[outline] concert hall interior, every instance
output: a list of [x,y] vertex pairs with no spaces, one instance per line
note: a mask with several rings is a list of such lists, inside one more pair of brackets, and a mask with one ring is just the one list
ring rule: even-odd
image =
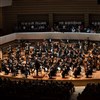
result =
[[99,0],[0,0],[0,97],[6,99],[6,98],[11,99],[23,99],[52,100],[85,100],[83,99],[90,100],[100,100],[100,5]]

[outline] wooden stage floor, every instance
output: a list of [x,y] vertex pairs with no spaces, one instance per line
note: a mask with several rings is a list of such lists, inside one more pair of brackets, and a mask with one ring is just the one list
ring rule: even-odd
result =
[[24,75],[22,75],[12,76],[11,74],[7,75],[3,75],[3,73],[0,73],[0,77],[3,79],[4,78],[8,78],[12,80],[13,81],[17,80],[15,81],[21,80],[21,81],[25,80],[28,81],[37,80],[41,80],[45,81],[45,80],[49,81],[53,80],[51,81],[55,81],[62,82],[60,81],[67,82],[65,81],[71,82],[76,86],[86,86],[87,83],[100,83],[100,71],[96,71],[95,73],[94,71],[92,77],[88,78],[87,79],[85,75],[81,75],[76,78],[75,78],[71,76],[69,76],[69,75],[64,78],[62,78],[60,73],[57,74],[56,77],[51,78],[53,79],[49,79],[48,74],[43,74],[39,73],[39,77],[35,77],[35,75],[31,74],[33,75],[29,75],[26,79]]

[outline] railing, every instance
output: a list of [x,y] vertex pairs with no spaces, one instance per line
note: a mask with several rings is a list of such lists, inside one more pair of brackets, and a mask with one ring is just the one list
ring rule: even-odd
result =
[[73,32],[75,33],[71,32],[22,32],[20,33],[13,33],[8,35],[2,36],[0,38],[0,44],[2,44],[18,39],[49,39],[47,38],[56,39],[65,39],[80,40],[86,40],[87,39],[95,41],[100,41],[100,34],[94,33],[83,33]]

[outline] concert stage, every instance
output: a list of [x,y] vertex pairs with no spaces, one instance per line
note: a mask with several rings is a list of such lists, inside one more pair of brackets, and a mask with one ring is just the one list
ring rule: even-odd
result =
[[[100,41],[100,34],[92,33],[74,33],[70,32],[72,33],[67,32],[69,33],[63,32],[65,33],[57,32],[31,32],[27,33],[23,32],[25,33],[15,33],[5,36],[0,37],[0,42],[1,48],[6,45],[8,46],[9,45],[5,43],[10,43],[11,41],[20,40],[24,40],[22,39],[29,40],[44,39],[50,39],[48,38],[55,39],[64,39],[77,40],[81,39],[79,40],[87,40],[87,39],[95,41]],[[77,78],[75,78],[72,76],[67,76],[64,78],[61,77],[61,73],[58,73],[55,78],[54,76],[51,80],[50,78],[49,80],[48,73],[43,74],[43,73],[38,77],[37,77],[33,75],[31,75],[26,78],[25,77],[24,75],[17,75],[16,77],[11,75],[12,74],[6,75],[5,75],[1,73],[0,72],[0,77],[4,78],[8,78],[12,80],[17,80],[15,81],[19,80],[23,81],[24,80],[28,81],[31,80],[42,80],[46,81],[45,80],[49,81],[53,80],[51,81],[60,81],[58,82],[62,81],[64,82],[66,81],[71,82],[76,86],[83,86],[87,84],[88,83],[96,83],[100,82],[100,71],[95,71],[97,72],[94,72],[91,78],[86,78],[86,76],[82,74],[82,75]],[[2,53],[1,56],[0,58],[2,58]]]
[[61,77],[60,74],[56,75],[56,77],[54,77],[51,79],[50,80],[47,74],[43,74],[42,77],[40,74],[39,77],[37,77],[33,75],[31,75],[26,78],[24,78],[26,77],[22,75],[12,76],[11,74],[7,75],[2,75],[4,74],[0,73],[0,76],[2,79],[7,78],[11,79],[13,81],[20,81],[18,80],[22,81],[26,80],[27,81],[38,80],[49,81],[53,80],[51,81],[55,81],[62,82],[60,81],[67,82],[65,81],[70,82],[71,82],[76,86],[84,86],[88,83],[100,83],[100,71],[97,71],[93,73],[92,77],[88,78],[87,79],[85,75],[77,76],[79,77],[75,78],[71,76],[67,76],[64,78]]

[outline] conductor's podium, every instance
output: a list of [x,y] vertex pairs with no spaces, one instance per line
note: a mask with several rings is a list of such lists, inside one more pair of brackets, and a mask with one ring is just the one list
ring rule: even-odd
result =
[[46,74],[43,70],[38,72],[38,77],[36,74],[36,69],[33,74],[33,78],[44,78],[42,77],[46,76]]

